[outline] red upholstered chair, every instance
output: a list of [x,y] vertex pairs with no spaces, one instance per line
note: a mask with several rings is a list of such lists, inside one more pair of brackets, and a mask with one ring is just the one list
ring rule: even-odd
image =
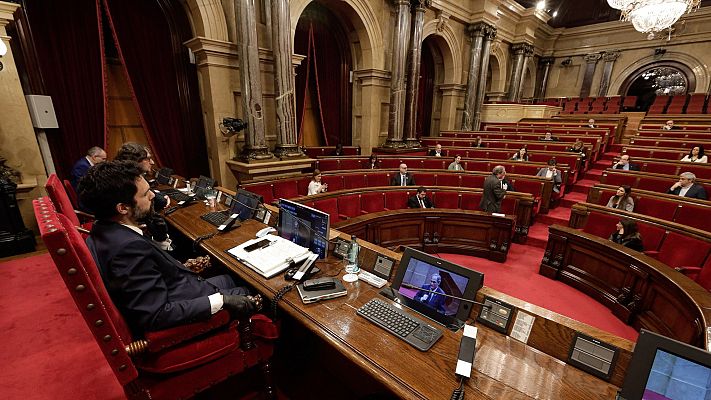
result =
[[688,226],[708,231],[710,228],[709,221],[711,221],[711,207],[691,204],[680,204],[677,210],[677,212],[674,218],[674,222],[675,222]]
[[436,181],[436,186],[440,187],[444,186],[457,187],[461,187],[460,175],[455,173],[443,173],[435,175]]
[[328,191],[333,191],[342,190],[344,186],[343,181],[343,175],[322,175],[322,183],[328,184]]
[[678,166],[673,164],[653,163],[645,163],[641,166],[641,170],[652,173],[655,173],[671,175],[677,175]]
[[692,237],[673,232],[669,232],[666,236],[659,251],[658,259],[673,268],[678,267],[700,267],[706,259],[711,249],[711,243],[706,242]]
[[461,176],[461,186],[471,188],[483,188],[483,184],[486,176],[481,175],[465,174]]
[[388,174],[385,172],[378,173],[371,173],[367,174],[367,187],[386,186],[390,185]]
[[273,192],[272,186],[272,182],[266,182],[264,183],[260,183],[247,185],[243,185],[244,189],[254,193],[262,196],[265,204],[271,204],[275,199]]
[[678,203],[674,201],[649,197],[645,197],[637,200],[636,199],[634,212],[655,217],[669,221],[674,221],[674,216],[678,207]]
[[383,169],[393,169],[397,170],[398,169],[400,164],[400,160],[396,158],[386,158],[384,157],[380,159],[380,168]]
[[482,193],[462,193],[460,197],[460,208],[466,210],[479,210],[479,206],[482,198]]
[[419,172],[414,174],[413,174],[417,186],[436,186],[436,184],[435,173]]
[[606,239],[616,230],[616,225],[620,218],[616,216],[592,212],[588,216],[587,221],[583,229],[584,232]]
[[638,223],[638,230],[642,239],[645,254],[658,259],[658,255],[661,244],[667,232],[664,228],[645,223]]
[[507,214],[510,215],[515,215],[516,213],[516,200],[513,198],[509,197],[505,197],[502,202],[501,209],[501,213]]
[[339,213],[338,207],[338,203],[336,198],[330,198],[314,201],[314,205],[313,207],[324,212],[328,213],[330,218],[330,223],[337,222],[341,220]]
[[337,200],[338,205],[338,209],[339,215],[341,219],[346,219],[356,217],[361,215],[361,204],[360,195],[356,194],[347,195],[339,196]]
[[389,191],[385,192],[385,210],[394,210],[408,208],[407,203],[408,199],[407,192],[403,190],[397,191]]
[[639,189],[652,191],[661,193],[665,193],[669,188],[676,180],[675,178],[667,179],[648,177],[640,177],[639,182],[636,187]]
[[[140,340],[132,336],[128,326],[106,290],[98,269],[85,243],[68,218],[54,211],[54,207],[48,198],[41,198],[34,201],[34,208],[40,232],[50,254],[76,305],[115,376],[129,399],[175,399],[188,397],[249,368],[261,365],[264,371],[267,391],[270,396],[274,395],[271,387],[270,360],[273,350],[272,340],[278,337],[277,327],[264,315],[254,315],[249,322],[230,321],[229,314],[225,311],[218,312],[207,321],[146,333],[145,338]],[[249,323],[251,330],[244,330]]]
[[707,257],[706,261],[702,267],[677,267],[676,269],[690,278],[694,280],[701,286],[705,288],[706,290],[711,291],[711,257]]
[[367,161],[368,160],[354,159],[341,159],[340,162],[340,169],[343,170],[351,170],[362,169]]
[[383,192],[371,192],[369,193],[363,193],[361,196],[361,213],[364,214],[383,211],[385,210],[385,196]]
[[308,193],[308,185],[310,184],[311,178],[312,177],[305,177],[307,176],[300,178],[296,179],[296,182],[297,190],[299,194],[297,196]]
[[297,180],[293,179],[289,179],[285,180],[281,180],[273,181],[273,190],[275,198],[285,198],[287,199],[297,197],[301,195],[305,195],[308,193],[306,191],[300,192],[297,185]]
[[459,209],[459,192],[443,191],[434,192],[433,201],[436,208]]
[[[45,188],[51,200],[55,206],[57,211],[58,212],[66,216],[71,221],[74,226],[78,226],[91,231],[93,216],[90,215],[77,210],[75,210],[62,182],[59,179],[56,174],[51,174],[46,183]],[[80,214],[86,222],[82,223],[80,219]]]
[[337,159],[330,159],[326,158],[324,159],[317,159],[315,168],[316,168],[322,171],[331,171],[343,169],[341,165],[341,160]]
[[353,174],[348,174],[343,176],[344,184],[344,189],[348,189],[363,188],[368,187],[367,178],[366,174],[355,174],[351,173]]
[[75,190],[70,181],[65,179],[64,181],[63,179],[63,185],[68,196],[74,209],[78,209],[78,197]]

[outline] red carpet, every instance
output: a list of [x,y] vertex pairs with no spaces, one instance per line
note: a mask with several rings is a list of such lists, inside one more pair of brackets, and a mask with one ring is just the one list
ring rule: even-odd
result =
[[0,362],[3,372],[0,376],[0,385],[3,399],[124,399],[124,394],[70,297],[48,254],[0,263],[0,330],[3,334],[3,349],[0,353]]

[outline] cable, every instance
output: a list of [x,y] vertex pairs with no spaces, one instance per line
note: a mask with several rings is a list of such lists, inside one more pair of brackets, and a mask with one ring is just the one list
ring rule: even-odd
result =
[[463,400],[464,398],[465,390],[464,392],[463,384],[464,378],[460,378],[460,383],[458,388],[453,391],[450,400]]
[[211,233],[200,236],[199,236],[194,240],[193,245],[193,252],[196,253],[198,252],[198,247],[201,241],[212,238],[213,237],[218,233],[220,232],[216,231]]
[[271,312],[273,321],[276,321],[278,319],[277,316],[278,303],[284,295],[285,295],[290,291],[296,286],[298,282],[295,282],[291,284],[283,287],[276,293],[272,299],[271,308]]

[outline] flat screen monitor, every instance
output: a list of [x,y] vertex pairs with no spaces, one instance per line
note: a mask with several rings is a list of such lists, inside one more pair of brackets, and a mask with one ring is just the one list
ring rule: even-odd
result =
[[259,205],[263,203],[263,197],[249,191],[242,189],[238,189],[235,198],[231,200],[230,209],[229,214],[238,214],[241,221],[252,219],[258,209]]
[[630,400],[644,399],[649,400],[694,400],[711,398],[711,354],[701,349],[643,329],[640,334],[633,353],[620,394],[623,399]]
[[329,214],[319,210],[298,203],[283,199],[279,199],[279,224],[278,222],[280,236],[304,247],[308,247],[313,253],[318,254],[321,259],[325,258],[328,249],[329,219]]
[[442,293],[466,299],[474,300],[476,293],[483,285],[484,275],[479,272],[407,247],[404,252],[391,287],[397,293],[397,297],[401,303],[444,325],[449,326],[468,319],[471,309],[471,303],[438,294]]
[[163,185],[167,185],[171,184],[171,175],[173,174],[173,170],[170,168],[164,167],[166,168],[161,168],[157,173],[155,177],[156,182],[159,184]]
[[204,194],[206,190],[213,188],[215,184],[215,180],[209,177],[201,175],[196,183],[194,191],[197,197],[204,198]]

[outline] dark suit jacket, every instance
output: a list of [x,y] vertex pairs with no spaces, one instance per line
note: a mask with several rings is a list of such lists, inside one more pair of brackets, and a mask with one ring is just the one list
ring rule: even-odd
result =
[[[444,305],[446,300],[445,296],[439,294],[427,292],[420,290],[415,296],[415,300],[434,308],[437,312],[441,313],[445,313]],[[435,291],[440,293],[444,293],[440,286],[435,290],[431,284],[423,285],[422,289]],[[427,296],[427,300],[423,300],[423,296]]]
[[501,188],[501,183],[495,174],[490,174],[485,180],[483,188],[483,195],[480,204],[480,209],[487,212],[500,212],[502,201],[507,191]]
[[[390,185],[393,186],[401,186],[401,176],[400,172],[398,172],[392,177]],[[406,175],[406,186],[414,186],[415,182],[414,178],[412,174],[408,172]]]
[[88,170],[91,166],[90,162],[89,162],[85,156],[84,156],[75,163],[71,171],[70,178],[71,176],[71,183],[75,190],[76,191],[78,187],[79,180],[84,176],[85,176]]
[[219,291],[217,287],[185,267],[180,262],[158,247],[151,241],[122,225],[109,221],[96,221],[87,244],[97,263],[105,284],[112,299],[126,319],[134,334],[141,335],[146,331],[154,331],[209,318],[211,311],[208,296]]
[[[640,169],[638,165],[631,163],[629,163],[629,170],[635,171],[639,171]],[[618,169],[622,170],[623,168],[619,164],[615,163],[613,167],[613,169]]]
[[[689,189],[686,193],[684,197],[702,199],[707,201],[707,194],[703,186],[699,184],[694,183]],[[676,189],[667,191],[668,194],[679,195],[681,187],[677,187]]]
[[[408,207],[411,208],[421,208],[417,195],[413,196],[408,199]],[[423,200],[426,209],[427,208],[434,208],[434,206],[432,202],[429,197],[426,196]]]
[[[430,156],[436,156],[436,151],[435,149],[431,149],[428,154]],[[443,150],[440,154],[440,156],[444,157],[444,152]]]

